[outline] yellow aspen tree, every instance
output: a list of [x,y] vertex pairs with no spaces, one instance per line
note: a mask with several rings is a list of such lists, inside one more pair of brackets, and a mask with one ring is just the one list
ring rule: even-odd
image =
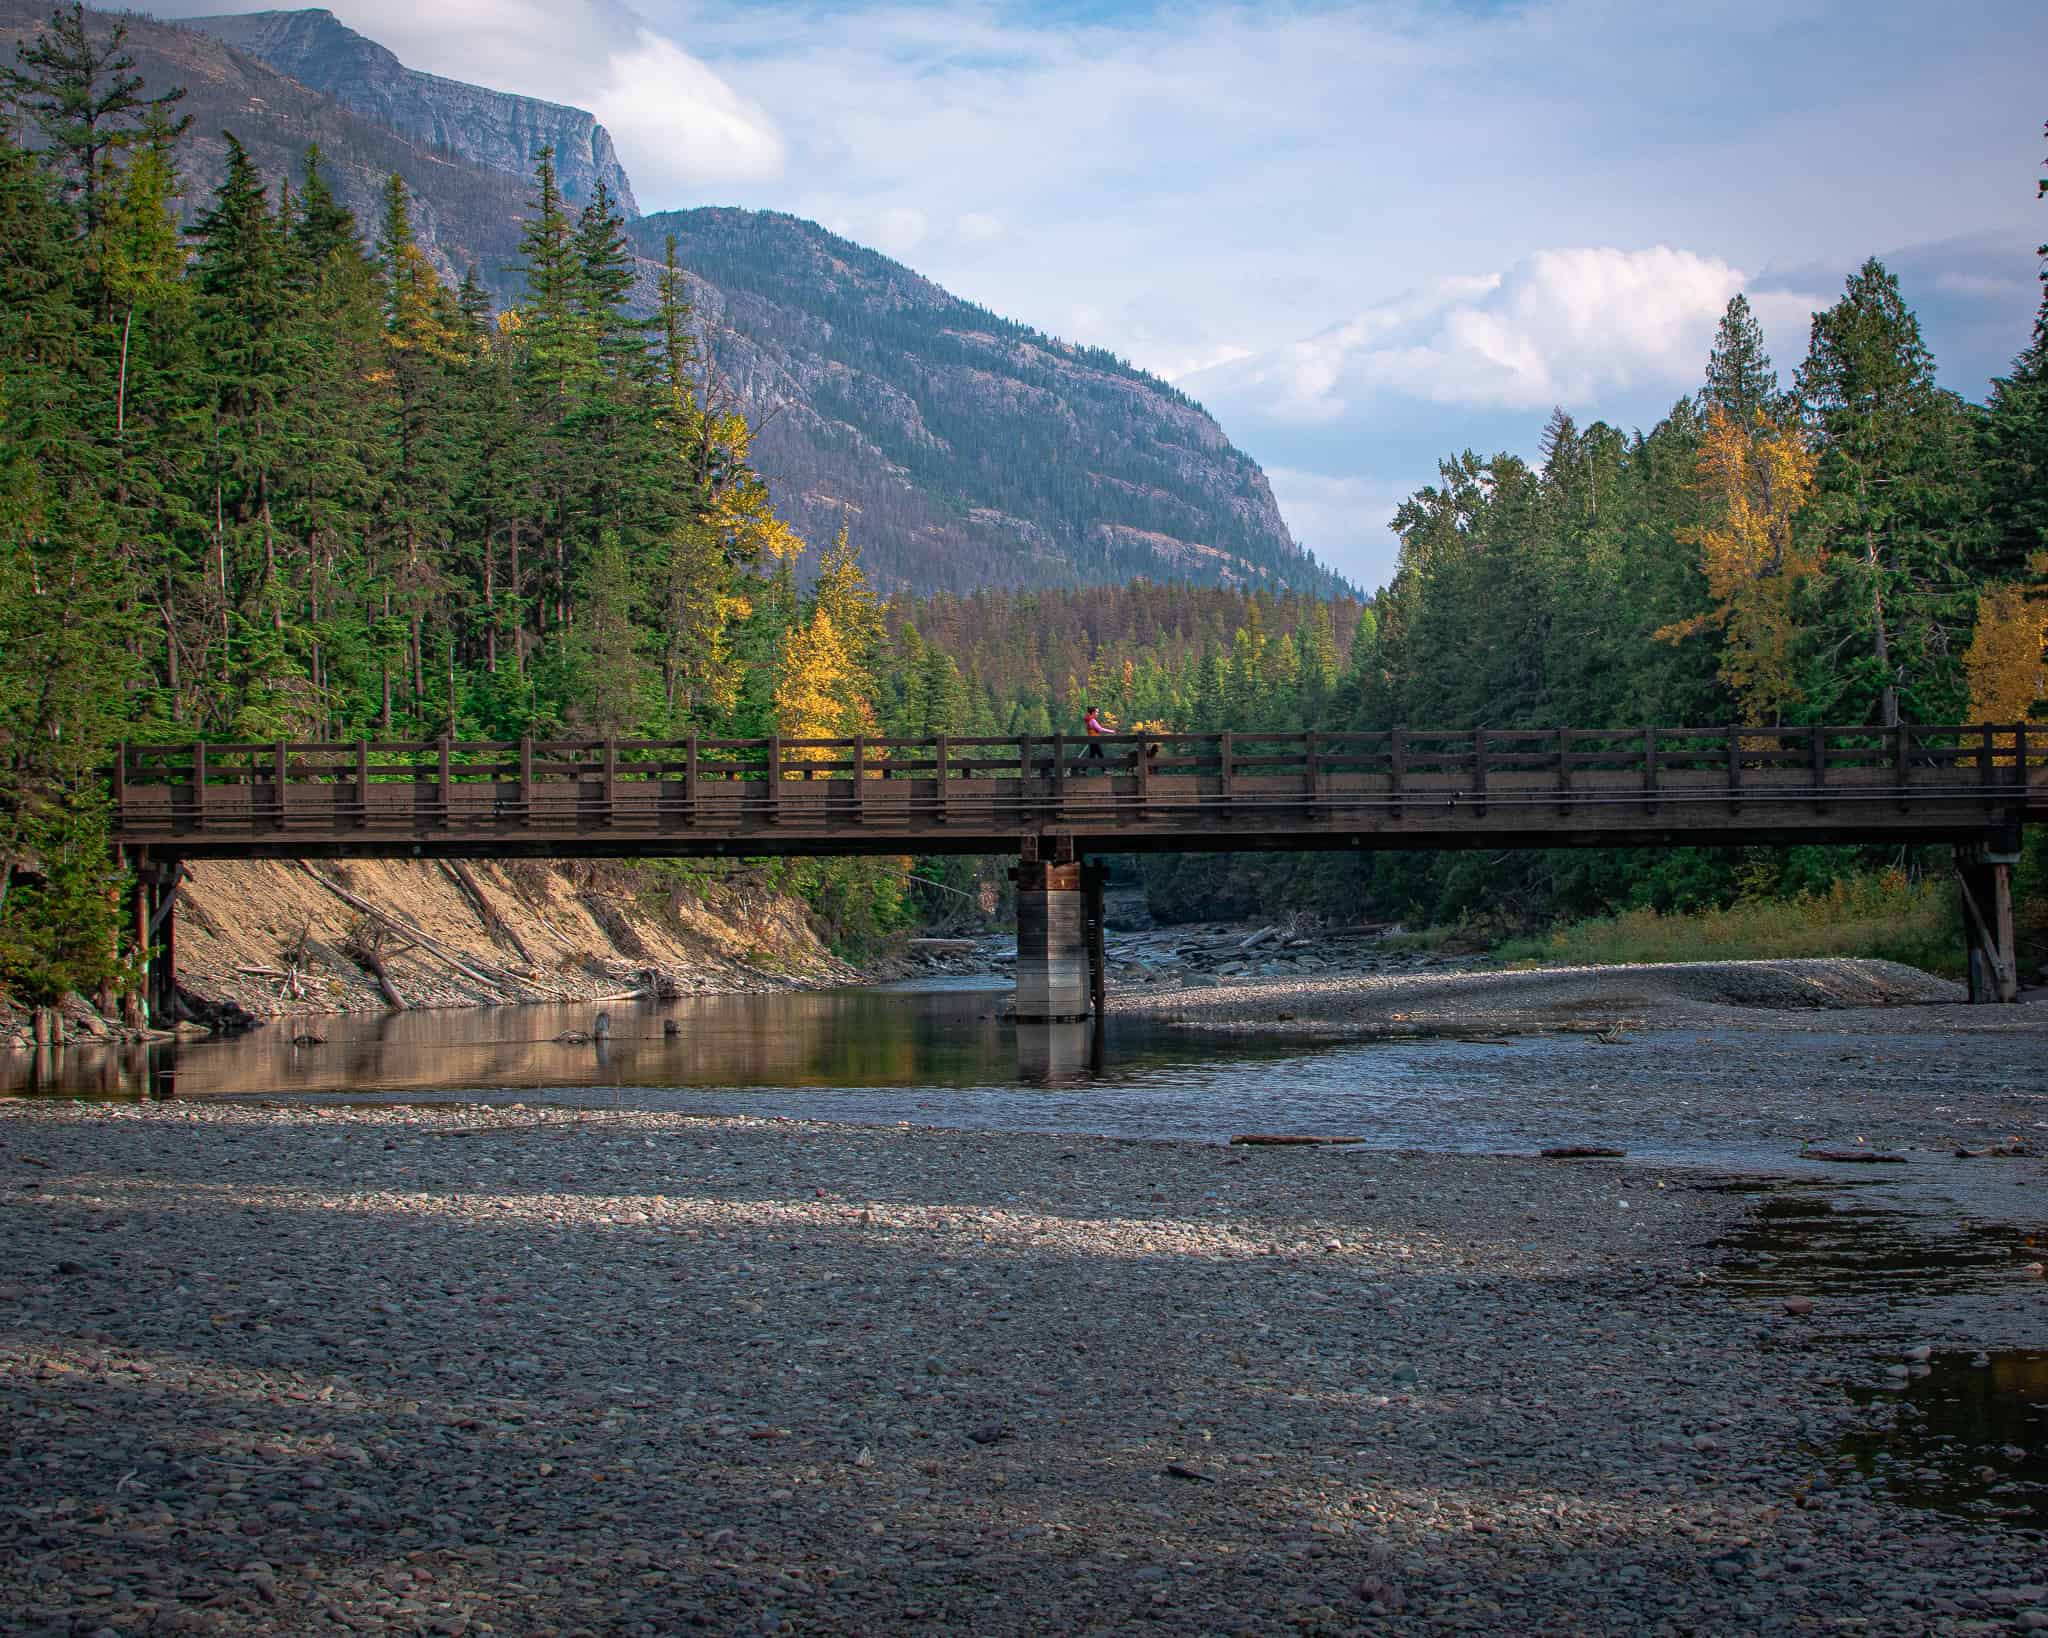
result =
[[1671,642],[1718,629],[1723,643],[1720,676],[1735,695],[1747,723],[1773,722],[1800,697],[1792,652],[1797,633],[1793,604],[1800,584],[1820,572],[1819,555],[1799,552],[1792,522],[1812,494],[1818,455],[1797,427],[1774,423],[1760,412],[1745,425],[1717,407],[1709,411],[1699,453],[1695,488],[1716,504],[1717,520],[1700,528],[1681,532],[1678,539],[1697,548],[1714,607],[1697,617],[1659,629],[1657,638]]
[[[2008,583],[1985,589],[1979,596],[1975,635],[1964,660],[1970,691],[1972,718],[1982,722],[2016,722],[2029,718],[2048,694],[2048,597],[2028,585]],[[2037,583],[2048,583],[2048,554],[2037,554],[2032,563]]]
[[[821,607],[790,630],[783,644],[774,699],[778,733],[786,739],[833,739],[874,732],[874,718],[861,675],[828,610]],[[790,762],[813,762],[837,759],[837,753],[815,748],[798,748],[787,753]]]

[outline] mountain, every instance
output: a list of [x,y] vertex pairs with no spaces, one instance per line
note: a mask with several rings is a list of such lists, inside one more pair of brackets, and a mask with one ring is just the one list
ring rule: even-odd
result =
[[[784,516],[815,544],[848,526],[878,584],[922,593],[1114,583],[1135,577],[1325,595],[1349,589],[1292,540],[1261,470],[1195,401],[1106,352],[1057,340],[961,300],[900,264],[790,215],[706,207],[639,218],[629,228],[642,263],[639,299],[649,311],[666,236],[676,234],[703,338],[709,394],[744,410],[756,430],[754,456]],[[271,180],[297,176],[308,143],[319,143],[331,183],[368,233],[380,218],[384,179],[397,172],[413,194],[415,232],[445,278],[472,270],[501,305],[520,299],[519,237],[532,192],[528,175],[473,156],[512,152],[513,104],[537,122],[552,106],[415,74],[322,11],[208,19],[205,31],[124,13],[128,49],[150,90],[185,85],[193,125],[182,151],[188,218],[202,210],[222,174],[230,130]],[[293,40],[304,72],[327,76],[356,106],[226,42],[240,25],[282,57]],[[50,0],[0,0],[0,52],[48,21]],[[415,93],[410,119],[432,106],[451,123],[437,137],[401,132],[365,110],[376,86],[392,119]],[[588,129],[593,168],[602,131],[586,113],[552,110]],[[614,185],[622,202],[633,197],[622,169]]]
[[542,146],[553,146],[563,193],[581,203],[602,180],[629,217],[639,214],[631,186],[606,129],[584,110],[488,89],[407,68],[389,49],[345,26],[326,9],[193,17],[185,25],[218,39],[403,136],[472,163],[525,176]]
[[1192,399],[1106,352],[1057,340],[964,301],[896,262],[790,215],[709,207],[647,216],[630,230],[642,256],[657,260],[672,232],[710,342],[713,391],[728,391],[758,429],[754,453],[784,515],[814,542],[847,524],[879,582],[925,591],[1158,579],[1334,594],[1343,584],[1292,541],[1262,471]]
[[[87,12],[95,30],[119,23],[127,28],[126,49],[148,89],[187,88],[179,111],[192,116],[192,126],[180,150],[186,218],[198,216],[225,172],[226,132],[231,130],[270,180],[298,179],[309,144],[320,146],[330,184],[368,230],[381,216],[384,182],[394,172],[404,179],[415,200],[415,228],[443,275],[454,280],[471,267],[497,292],[515,285],[521,220],[531,188],[525,177],[468,161],[404,136],[204,33],[129,13],[117,17]],[[52,0],[0,0],[0,53],[11,61],[16,42],[40,30],[49,20]]]

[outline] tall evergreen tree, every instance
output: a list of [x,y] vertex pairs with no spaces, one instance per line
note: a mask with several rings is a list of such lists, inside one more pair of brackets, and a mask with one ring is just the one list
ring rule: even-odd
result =
[[1964,474],[1968,429],[1960,402],[1937,386],[1932,356],[1892,274],[1873,258],[1849,279],[1842,300],[1816,316],[1798,385],[1811,430],[1821,446],[1817,499],[1806,515],[1832,557],[1834,573],[1822,618],[1831,629],[1819,652],[1810,697],[1828,719],[1867,714],[1889,727],[1908,709],[1918,720],[1951,721],[1965,706],[1958,662],[1972,604],[1964,574]]
[[1764,337],[1745,296],[1738,292],[1728,303],[1721,318],[1709,360],[1705,385],[1699,397],[1702,413],[1718,409],[1738,427],[1746,427],[1758,417],[1772,413],[1779,395],[1778,376],[1765,348]]
[[44,135],[68,196],[80,201],[80,228],[88,246],[97,246],[107,197],[119,183],[119,157],[144,137],[145,127],[153,124],[174,141],[190,125],[189,116],[167,125],[170,110],[186,95],[182,86],[149,97],[125,46],[127,27],[116,20],[97,41],[80,0],[53,11],[47,27],[17,45],[17,66],[0,70],[0,92]]

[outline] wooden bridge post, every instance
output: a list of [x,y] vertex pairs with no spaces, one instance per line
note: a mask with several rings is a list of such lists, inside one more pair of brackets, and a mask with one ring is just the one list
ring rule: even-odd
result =
[[134,988],[123,997],[124,1020],[132,1027],[147,1025],[150,994],[149,954],[151,937],[152,892],[147,848],[126,850],[126,862],[129,873],[129,900],[130,930],[135,958],[141,962]]
[[168,1027],[178,1022],[176,995],[175,907],[183,876],[182,863],[150,860],[137,864],[136,940],[148,954],[143,987],[147,1015],[159,1027]]
[[1021,1023],[1067,1022],[1087,1017],[1089,1005],[1088,975],[1086,968],[1082,867],[1077,863],[1026,859],[1011,872],[1017,889],[1016,1019]]
[[2018,850],[2000,851],[1977,844],[1957,849],[1957,867],[1964,914],[1969,999],[1973,1004],[2017,1002],[2019,986],[2012,894],[2012,871],[2019,858]]
[[1107,867],[1099,862],[1082,864],[1082,878],[1084,926],[1088,963],[1090,1011],[1098,1023],[1104,1015],[1106,1003],[1105,894]]

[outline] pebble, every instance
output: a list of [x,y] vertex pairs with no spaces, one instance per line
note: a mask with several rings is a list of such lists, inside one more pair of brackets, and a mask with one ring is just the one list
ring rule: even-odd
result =
[[1943,1601],[2028,1632],[2039,1605],[1988,1598],[2029,1575],[2040,1545],[1990,1521],[1931,1520],[1816,1453],[1881,1424],[1846,1391],[1902,1343],[1760,1326],[1778,1298],[1691,1276],[1756,1206],[1689,1173],[1631,1166],[1630,1213],[1617,1213],[1611,1173],[1557,1167],[1534,1186],[1516,1157],[1379,1153],[1359,1165],[1305,1168],[1284,1151],[647,1114],[570,1120],[497,1109],[37,1103],[0,1108],[0,1188],[33,1152],[41,1191],[8,1190],[7,1261],[19,1271],[81,1263],[82,1276],[9,1281],[0,1342],[0,1630],[468,1633],[1235,1631],[1308,1633],[1799,1631],[1926,1632]]

